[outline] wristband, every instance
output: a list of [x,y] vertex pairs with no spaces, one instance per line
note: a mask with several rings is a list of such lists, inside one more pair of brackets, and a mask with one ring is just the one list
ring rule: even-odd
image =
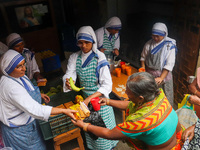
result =
[[109,105],[109,99],[107,97],[106,101],[106,105]]
[[84,123],[83,130],[87,132],[87,129],[89,125],[92,125],[89,123]]

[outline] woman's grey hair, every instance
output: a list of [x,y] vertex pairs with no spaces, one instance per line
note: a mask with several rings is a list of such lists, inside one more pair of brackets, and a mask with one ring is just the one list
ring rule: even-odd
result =
[[133,93],[136,97],[139,96],[143,96],[146,102],[154,100],[157,95],[158,95],[159,91],[159,89],[157,83],[155,82],[155,78],[150,74],[146,72],[137,72],[139,73],[135,73],[130,76],[129,77],[127,81],[127,86]]

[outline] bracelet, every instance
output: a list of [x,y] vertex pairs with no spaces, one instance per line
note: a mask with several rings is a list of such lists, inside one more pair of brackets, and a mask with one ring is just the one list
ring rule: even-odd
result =
[[194,93],[195,96],[198,91],[197,89]]
[[109,105],[109,99],[107,97],[106,101],[106,105]]
[[91,123],[84,123],[83,130],[87,132],[87,129],[90,124],[91,126]]

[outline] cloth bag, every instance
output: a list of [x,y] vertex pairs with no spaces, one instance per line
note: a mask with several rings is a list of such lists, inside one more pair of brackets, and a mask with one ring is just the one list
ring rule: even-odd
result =
[[190,96],[189,94],[186,94],[184,99],[182,100],[186,99],[186,101],[184,105],[180,108],[177,110],[176,111],[176,112],[178,116],[179,122],[186,128],[187,128],[194,124],[198,121],[198,118],[195,111],[194,112],[194,107],[192,103],[189,107],[187,104],[188,100]]

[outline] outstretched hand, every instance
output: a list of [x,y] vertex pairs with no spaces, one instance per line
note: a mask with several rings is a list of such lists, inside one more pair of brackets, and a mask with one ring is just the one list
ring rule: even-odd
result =
[[83,128],[84,124],[83,120],[77,120],[71,119],[72,123],[76,126],[77,126],[81,128]]
[[101,106],[105,106],[107,101],[107,98],[100,98],[99,102]]
[[76,120],[75,116],[74,115],[77,111],[76,110],[68,109],[64,109],[63,113],[70,117],[71,118],[75,120]]

